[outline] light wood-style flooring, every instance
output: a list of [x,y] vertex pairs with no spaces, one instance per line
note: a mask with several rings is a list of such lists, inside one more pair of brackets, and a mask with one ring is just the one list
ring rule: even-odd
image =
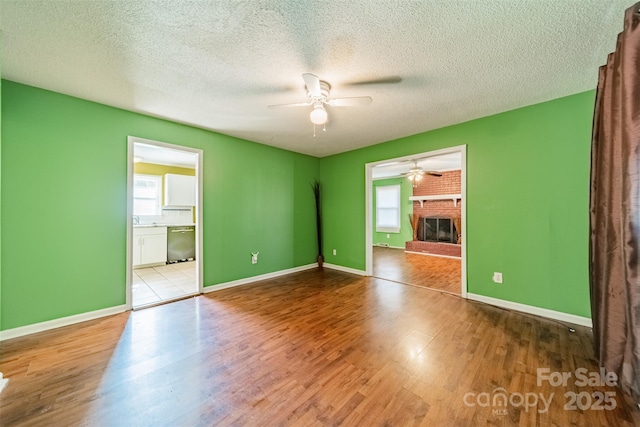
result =
[[406,284],[434,289],[459,295],[461,294],[461,259],[411,253],[407,253],[402,249],[373,246],[373,276]]
[[[366,278],[335,271],[315,269],[134,312],[130,312],[2,342],[0,369],[11,381],[0,396],[0,425],[5,426],[412,426],[640,426],[639,410],[626,402],[620,391],[610,387],[578,387],[572,379],[565,386],[537,385],[537,368],[548,368],[553,372],[598,371],[592,356],[590,329],[575,326],[575,334],[559,323],[471,302],[456,296],[376,278]],[[565,410],[566,392],[585,393],[590,396],[599,391],[614,393],[615,410]],[[533,393],[550,401],[548,411],[540,400],[535,407],[524,407],[518,395],[532,399]],[[486,406],[485,397],[506,393],[513,403]]]

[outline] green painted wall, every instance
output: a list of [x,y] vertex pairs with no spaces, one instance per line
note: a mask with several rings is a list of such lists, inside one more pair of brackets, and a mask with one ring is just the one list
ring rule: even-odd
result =
[[[468,292],[586,317],[590,316],[588,289],[588,210],[591,127],[595,92],[590,91],[567,97],[321,159],[320,170],[325,192],[323,211],[325,222],[324,235],[327,248],[337,248],[337,256],[328,255],[326,262],[361,270],[365,270],[365,163],[384,160],[463,144],[467,144],[467,228]],[[504,284],[496,285],[490,280],[495,270],[504,273]]]
[[[324,236],[328,263],[365,270],[365,163],[467,144],[467,198],[468,292],[583,316],[589,316],[587,269],[589,151],[594,91],[584,93],[322,159],[318,159],[14,83],[3,80],[1,98],[0,147],[1,325],[3,330],[125,303],[126,161],[128,135],[204,149],[204,284],[208,286],[307,264],[315,261],[315,232],[313,198],[308,184],[318,175],[323,183]],[[505,283],[497,286],[491,282],[492,271],[503,271]],[[250,252],[260,251],[260,263],[251,266]]]
[[[203,149],[203,249],[204,285],[208,286],[312,263],[316,258],[314,202],[309,183],[320,174],[318,159],[102,105],[4,80],[2,88],[1,216],[2,328],[7,329],[119,305],[125,304],[127,135]],[[260,253],[259,264],[251,265],[250,251]]]
[[[373,244],[387,244],[392,247],[400,247],[404,248],[406,241],[412,240],[413,235],[411,227],[407,216],[413,212],[413,203],[408,198],[413,195],[413,188],[411,182],[405,178],[391,178],[373,181],[372,204],[372,240]],[[401,229],[399,233],[384,233],[376,232],[376,195],[375,186],[394,185],[401,184],[401,195],[400,202],[401,210],[400,217]]]

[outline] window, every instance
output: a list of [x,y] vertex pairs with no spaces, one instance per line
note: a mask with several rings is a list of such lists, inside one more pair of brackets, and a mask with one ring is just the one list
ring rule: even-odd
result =
[[400,233],[400,198],[401,186],[399,185],[376,186],[376,232],[387,232]]
[[134,174],[133,193],[133,216],[156,216],[161,215],[161,200],[162,178],[161,176],[153,175]]

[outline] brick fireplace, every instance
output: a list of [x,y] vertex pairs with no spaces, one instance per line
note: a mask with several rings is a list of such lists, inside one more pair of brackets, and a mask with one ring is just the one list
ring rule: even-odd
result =
[[461,170],[443,172],[441,177],[434,176],[425,174],[423,178],[413,190],[413,199],[421,199],[413,201],[413,216],[420,219],[414,232],[414,240],[406,242],[405,250],[409,251],[460,257],[461,253],[461,245],[458,236],[463,232],[454,228],[454,223],[460,228],[461,208]]

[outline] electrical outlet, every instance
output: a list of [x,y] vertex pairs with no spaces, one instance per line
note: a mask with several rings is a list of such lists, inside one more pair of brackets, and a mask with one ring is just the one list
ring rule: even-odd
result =
[[337,253],[336,249],[333,249],[333,252],[332,252],[335,257],[337,254]]
[[251,259],[252,264],[257,264],[258,262],[258,256],[259,252],[255,253],[251,253],[252,256]]
[[502,284],[503,282],[503,277],[501,272],[494,272],[493,275],[493,280],[495,283]]

